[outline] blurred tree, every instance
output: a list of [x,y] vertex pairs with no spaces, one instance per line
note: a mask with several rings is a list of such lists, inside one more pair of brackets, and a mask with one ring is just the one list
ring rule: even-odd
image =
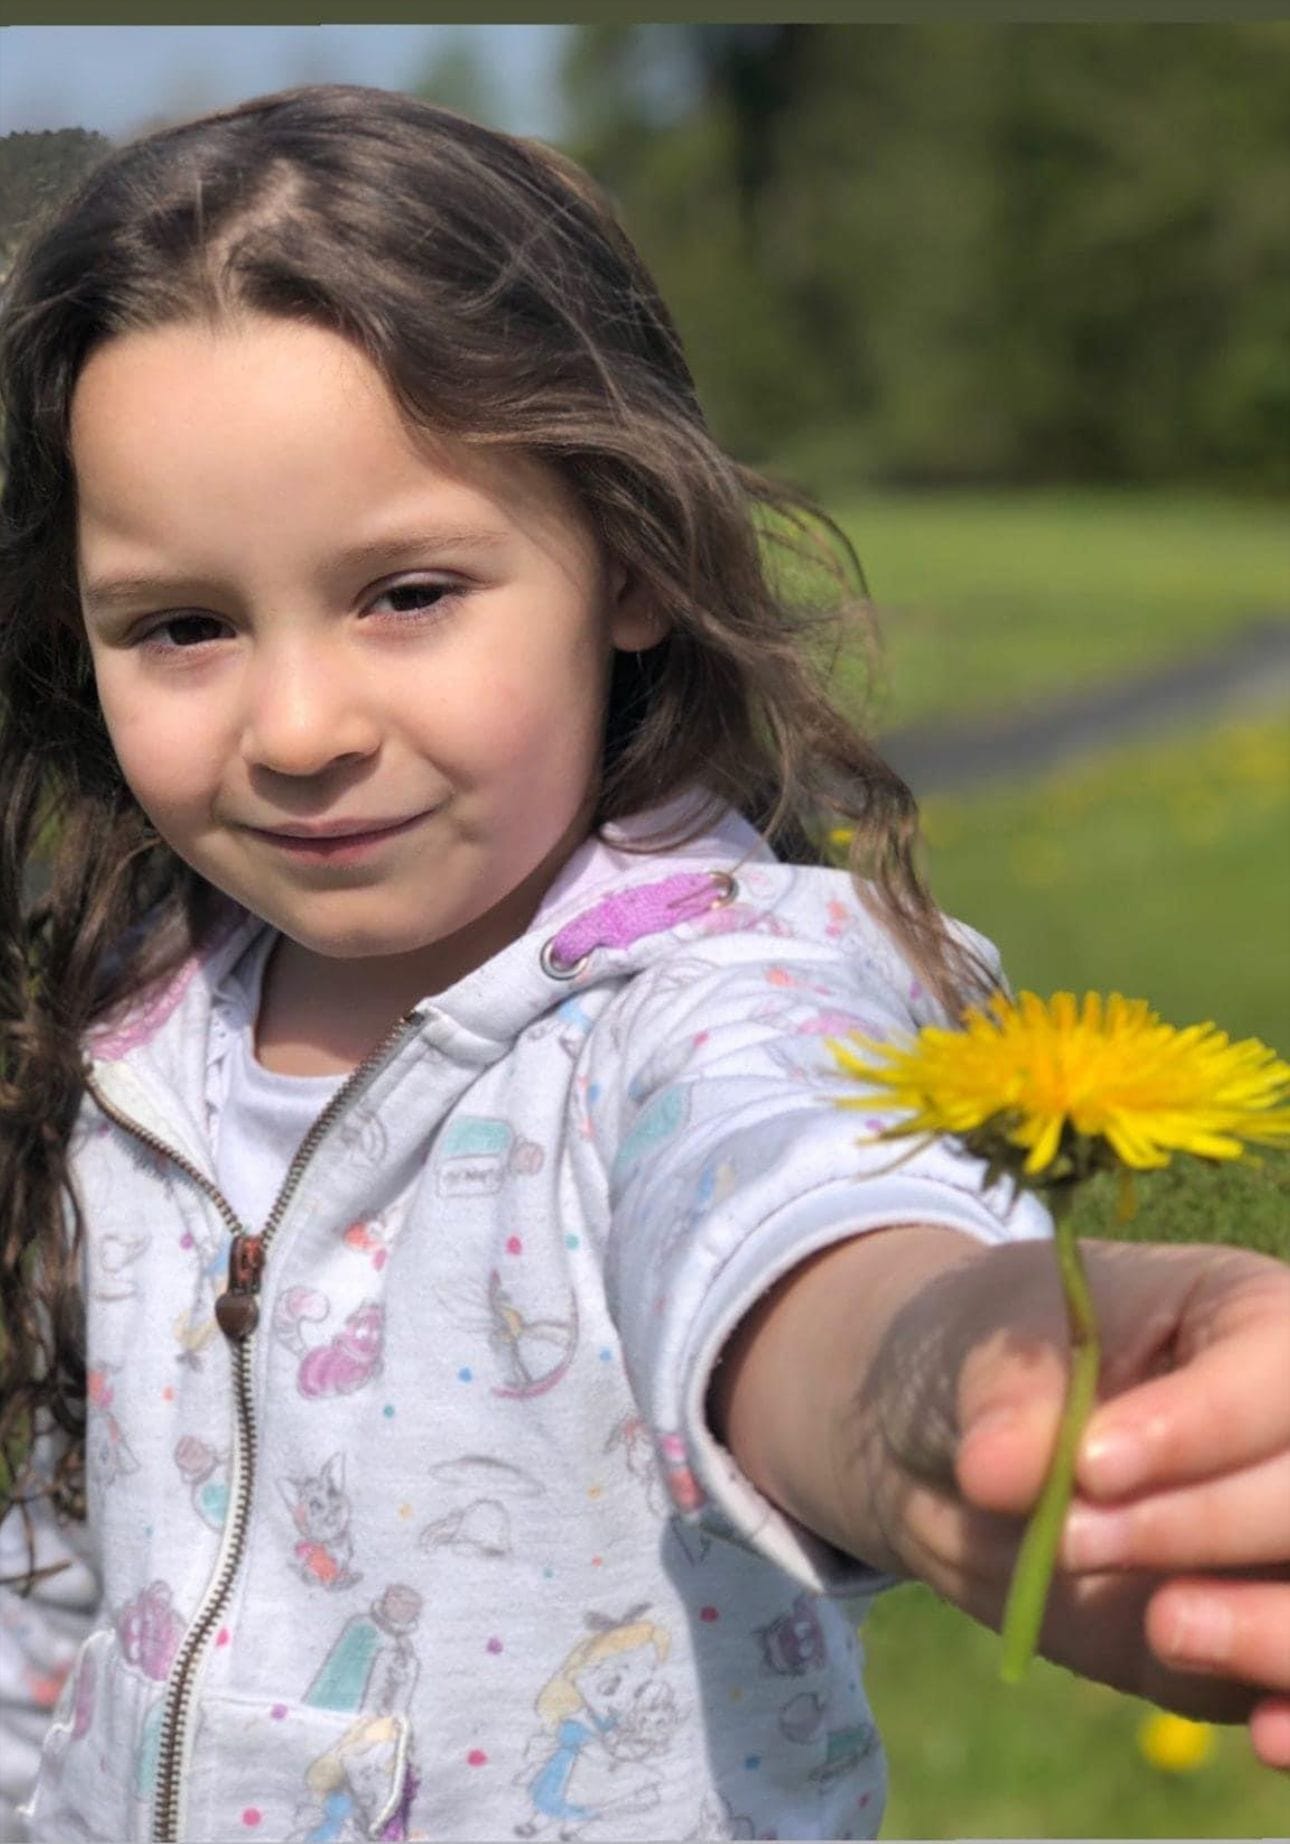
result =
[[481,57],[467,39],[454,33],[435,51],[423,71],[408,87],[411,94],[494,127],[504,126],[497,90]]
[[[576,34],[566,67],[571,147],[610,185],[676,311],[712,416],[727,439],[751,456],[817,459],[822,469],[910,480],[1213,478],[1285,485],[1290,464],[1290,23],[1031,25],[590,26]],[[671,105],[659,84],[672,71]]]
[[69,189],[112,145],[104,135],[78,128],[51,131],[15,132],[0,137],[0,274],[7,270],[10,258],[26,228]]

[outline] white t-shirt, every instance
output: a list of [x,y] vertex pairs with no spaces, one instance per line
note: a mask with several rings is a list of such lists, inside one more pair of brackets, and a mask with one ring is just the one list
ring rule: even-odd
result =
[[347,1072],[309,1076],[280,1074],[266,1069],[255,1057],[254,1034],[265,967],[276,936],[267,930],[231,969],[215,994],[210,1027],[207,1093],[208,1120],[214,1149],[216,1182],[248,1230],[259,1230],[267,1220],[294,1154],[320,1112],[347,1079]]

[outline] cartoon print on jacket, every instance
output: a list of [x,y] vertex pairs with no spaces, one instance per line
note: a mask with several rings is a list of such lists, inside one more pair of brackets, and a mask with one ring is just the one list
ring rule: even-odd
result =
[[365,1164],[375,1169],[380,1167],[388,1157],[388,1135],[384,1124],[379,1115],[360,1103],[341,1116],[335,1131],[347,1154],[347,1160],[350,1165]]
[[390,1249],[403,1225],[405,1213],[404,1209],[391,1209],[368,1218],[353,1221],[345,1228],[342,1238],[345,1246],[357,1254],[370,1257],[373,1269],[378,1272],[385,1266]]
[[384,1715],[406,1714],[420,1673],[420,1662],[410,1638],[419,1621],[423,1604],[421,1594],[404,1583],[389,1584],[365,1612],[355,1613],[346,1622],[313,1679],[303,1699],[306,1705],[334,1710]]
[[804,1591],[796,1596],[790,1609],[765,1626],[755,1629],[760,1644],[763,1664],[775,1674],[798,1677],[824,1666],[828,1654],[825,1636],[810,1594]]
[[672,1508],[662,1480],[648,1423],[638,1415],[629,1415],[620,1419],[612,1428],[603,1450],[608,1454],[621,1446],[628,1472],[642,1484],[649,1509],[659,1518],[667,1516]]
[[436,1503],[441,1503],[449,1492],[460,1493],[463,1501],[424,1527],[418,1535],[417,1546],[424,1551],[447,1549],[466,1557],[508,1557],[512,1552],[512,1517],[504,1498],[530,1499],[544,1495],[546,1488],[530,1474],[506,1461],[488,1456],[468,1454],[430,1466],[429,1473],[435,1484]]
[[278,1342],[301,1358],[297,1373],[297,1389],[302,1396],[313,1399],[354,1393],[381,1371],[384,1325],[383,1307],[375,1300],[366,1300],[353,1310],[330,1339],[311,1344],[306,1341],[302,1327],[319,1323],[330,1315],[331,1303],[324,1294],[301,1285],[286,1289],[279,1299],[273,1317],[273,1333]]
[[419,1780],[407,1759],[407,1724],[392,1715],[363,1716],[348,1729],[333,1748],[313,1760],[304,1778],[310,1797],[297,1808],[294,1828],[289,1835],[294,1844],[354,1844],[371,1839],[400,1841],[427,1836],[409,1829],[412,1806]]
[[686,1123],[689,1115],[689,1089],[684,1086],[671,1086],[658,1092],[645,1104],[632,1126],[619,1143],[612,1167],[612,1181],[619,1186],[640,1161],[678,1133]]
[[732,1157],[714,1157],[706,1160],[700,1171],[698,1180],[688,1197],[678,1198],[669,1211],[673,1224],[661,1242],[659,1260],[661,1266],[666,1266],[672,1259],[678,1247],[696,1233],[710,1214],[737,1189],[741,1178],[740,1167]]
[[[702,1502],[702,1494],[685,1459],[683,1444],[676,1435],[656,1434],[638,1413],[623,1417],[614,1425],[604,1446],[606,1454],[622,1447],[627,1471],[642,1484],[648,1508],[657,1519],[668,1520],[668,1534],[689,1565],[697,1566],[706,1559],[713,1544],[709,1531],[672,1515],[679,1504],[691,1509]],[[678,1496],[674,1498],[668,1486],[669,1479]]]
[[488,1347],[502,1380],[491,1391],[496,1396],[517,1399],[537,1397],[554,1388],[567,1372],[577,1348],[579,1330],[576,1295],[568,1293],[567,1317],[533,1318],[495,1268],[490,1270],[485,1298],[480,1299],[477,1291],[463,1283],[437,1289],[446,1310],[461,1327],[486,1334]]
[[500,1501],[493,1499],[478,1499],[433,1521],[420,1532],[417,1541],[418,1548],[429,1551],[444,1548],[469,1556],[503,1558],[512,1554],[512,1526],[508,1510]]
[[165,1681],[184,1633],[186,1625],[172,1604],[172,1591],[168,1584],[156,1578],[117,1614],[115,1625],[123,1657],[147,1678],[158,1683]]
[[509,1176],[531,1176],[541,1171],[546,1157],[541,1146],[518,1135],[506,1120],[465,1115],[449,1124],[437,1144],[435,1186],[439,1197],[453,1198],[496,1195]]
[[330,1456],[319,1473],[290,1476],[277,1482],[282,1498],[291,1513],[298,1536],[293,1553],[293,1570],[304,1581],[333,1591],[355,1585],[362,1576],[351,1569],[352,1543],[349,1528],[352,1511],[351,1502],[344,1489],[344,1455],[338,1451]]
[[123,1476],[137,1472],[140,1464],[112,1410],[114,1391],[110,1378],[123,1368],[118,1364],[101,1364],[87,1372],[87,1464],[94,1473],[101,1488],[108,1488]]
[[201,1369],[203,1352],[216,1335],[215,1302],[225,1285],[231,1236],[223,1222],[207,1222],[204,1218],[195,1234],[192,1227],[186,1227],[180,1239],[180,1247],[197,1252],[197,1263],[191,1303],[176,1319],[172,1329],[180,1347],[180,1362],[194,1369]]
[[542,1726],[530,1740],[514,1783],[526,1790],[531,1808],[514,1827],[516,1836],[530,1838],[552,1830],[560,1839],[577,1839],[586,1825],[607,1816],[648,1812],[660,1802],[662,1778],[649,1764],[666,1755],[684,1717],[672,1688],[660,1673],[672,1646],[668,1630],[645,1618],[648,1608],[640,1604],[616,1620],[592,1613],[585,1617],[591,1633],[577,1642],[534,1701]]
[[85,1245],[85,1257],[88,1269],[91,1296],[96,1300],[107,1303],[139,1298],[140,1290],[137,1274],[131,1271],[151,1244],[151,1236],[148,1230],[140,1228],[132,1232],[111,1231],[97,1238],[90,1238]]
[[827,1700],[817,1692],[801,1691],[790,1698],[781,1706],[778,1716],[778,1725],[781,1733],[790,1741],[803,1745],[812,1742],[818,1734],[827,1712]]
[[189,1489],[191,1504],[203,1522],[216,1531],[222,1530],[228,1508],[230,1460],[229,1451],[221,1453],[198,1436],[188,1435],[180,1438],[173,1451],[173,1458],[182,1478]]

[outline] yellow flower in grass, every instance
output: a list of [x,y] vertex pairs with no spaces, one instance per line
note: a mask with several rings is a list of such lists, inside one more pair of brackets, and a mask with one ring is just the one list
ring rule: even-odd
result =
[[1145,1759],[1155,1768],[1165,1773],[1187,1773],[1202,1766],[1211,1758],[1214,1748],[1214,1736],[1211,1724],[1191,1720],[1169,1712],[1155,1711],[1145,1716],[1138,1728],[1138,1745]]
[[[1290,1137],[1290,1064],[1254,1038],[1234,1043],[1211,1022],[1178,1029],[1162,1022],[1144,1001],[1087,992],[1081,1005],[1072,993],[1057,993],[1048,1001],[1024,991],[1014,1001],[1001,993],[967,1014],[962,1029],[925,1028],[909,1046],[877,1044],[856,1034],[850,1041],[870,1053],[863,1059],[841,1042],[830,1040],[835,1059],[870,1092],[840,1105],[872,1108],[879,1093],[909,1116],[888,1134],[946,1133],[960,1137],[970,1149],[1009,1165],[1021,1163],[1021,1176],[1036,1186],[1080,1177],[1116,1164],[1143,1170],[1165,1166],[1174,1151],[1216,1160],[1238,1158],[1246,1141],[1271,1142]],[[1025,1155],[1024,1162],[1008,1156],[1009,1147]]]

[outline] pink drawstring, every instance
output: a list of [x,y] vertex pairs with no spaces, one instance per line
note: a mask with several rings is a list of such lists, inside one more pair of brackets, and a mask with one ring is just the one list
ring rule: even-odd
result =
[[571,978],[597,948],[625,948],[644,936],[663,931],[733,900],[738,888],[734,879],[728,872],[677,873],[656,883],[634,887],[607,897],[563,927],[545,945],[540,959],[544,970],[554,978]]

